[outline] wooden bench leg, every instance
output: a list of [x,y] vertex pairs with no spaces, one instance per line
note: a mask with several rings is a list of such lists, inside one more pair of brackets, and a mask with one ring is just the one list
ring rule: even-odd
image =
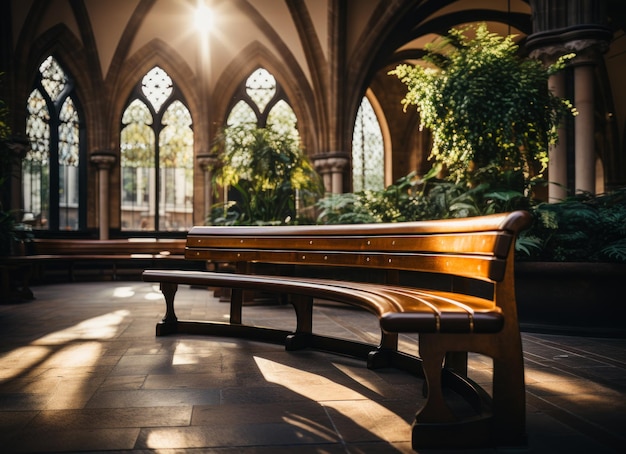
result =
[[230,323],[239,325],[242,324],[242,312],[244,293],[243,289],[233,288],[230,291]]
[[416,423],[424,422],[431,423],[442,423],[454,421],[455,417],[448,406],[443,396],[442,380],[443,365],[447,353],[443,350],[439,349],[435,339],[428,341],[426,335],[420,333],[419,342],[419,353],[422,360],[422,366],[426,382],[427,398],[425,405],[416,416]]
[[292,351],[302,349],[311,346],[312,333],[313,303],[313,298],[308,296],[298,295],[292,295],[291,301],[296,313],[296,331],[287,337],[285,346],[287,351]]
[[177,324],[178,320],[174,308],[174,300],[178,287],[178,283],[162,282],[160,285],[160,289],[164,296],[166,304],[166,313],[161,322],[157,324],[156,331],[156,335],[159,336],[176,333],[177,331]]
[[370,352],[367,358],[367,367],[370,369],[376,369],[393,366],[393,360],[392,356],[397,352],[398,346],[398,333],[387,332],[381,329],[381,342],[377,349]]
[[[494,438],[498,444],[511,446],[518,445],[523,445],[527,444],[526,427],[526,409],[524,375],[523,357],[514,349],[510,351],[504,351],[498,357],[494,358],[493,385],[493,397],[492,404],[494,419]],[[521,339],[520,346],[517,351],[521,351]]]
[[[486,334],[469,337],[460,335],[420,334],[419,350],[427,386],[427,402],[416,416],[413,426],[413,449],[434,447],[463,448],[482,446],[526,446],[525,423],[525,398],[523,360],[521,353],[521,340],[514,336],[490,335]],[[493,398],[467,377],[466,351],[475,352],[493,358]],[[443,398],[443,386],[457,392],[476,412],[475,416],[460,418],[455,416]],[[454,351],[461,345],[467,350],[462,352]]]

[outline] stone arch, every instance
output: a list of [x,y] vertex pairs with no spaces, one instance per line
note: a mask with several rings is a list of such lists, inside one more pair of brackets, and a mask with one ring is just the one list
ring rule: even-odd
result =
[[319,145],[316,140],[313,109],[315,107],[305,100],[312,98],[310,86],[306,79],[293,74],[266,48],[258,42],[254,42],[238,54],[237,58],[224,69],[215,87],[215,92],[221,94],[217,102],[212,108],[214,122],[212,122],[210,135],[214,136],[217,132],[216,129],[224,123],[229,112],[231,99],[242,82],[258,67],[262,67],[268,70],[276,79],[283,89],[298,119],[299,132],[306,152],[310,155],[318,151]]

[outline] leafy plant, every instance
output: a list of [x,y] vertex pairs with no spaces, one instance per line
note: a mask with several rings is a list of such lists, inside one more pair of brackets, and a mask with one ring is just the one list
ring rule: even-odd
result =
[[339,224],[377,222],[400,222],[405,221],[470,217],[520,209],[528,210],[533,214],[534,222],[531,228],[521,233],[516,242],[517,259],[529,261],[560,261],[611,262],[626,263],[626,187],[601,195],[579,194],[557,203],[540,203],[508,188],[484,183],[472,188],[448,181],[433,179],[419,179],[410,174],[384,190],[337,194],[320,200],[318,223]]
[[[596,196],[586,193],[570,197],[561,202],[538,204],[533,210],[535,221],[532,227],[520,235],[518,258],[522,260],[614,262],[626,263],[626,187],[614,191]],[[520,248],[520,244],[532,247]]]
[[225,188],[232,188],[235,192],[235,199],[213,207],[209,221],[213,224],[236,224],[240,225],[261,224],[285,224],[305,221],[297,219],[296,198],[302,203],[306,203],[312,198],[322,193],[323,186],[321,179],[300,147],[298,139],[290,135],[281,133],[272,128],[261,128],[247,124],[226,128],[216,142],[215,146],[220,162],[215,172],[214,182]]
[[414,104],[420,115],[421,126],[432,130],[433,142],[431,155],[436,167],[447,171],[451,180],[457,183],[464,182],[472,186],[485,182],[485,177],[509,173],[517,176],[516,192],[528,192],[533,180],[541,176],[547,165],[549,145],[557,142],[557,128],[563,115],[568,112],[575,113],[570,103],[555,96],[548,88],[548,77],[563,67],[572,54],[563,57],[555,64],[546,68],[539,61],[520,57],[512,36],[505,37],[489,32],[485,24],[450,30],[446,36],[427,47],[426,66],[401,64],[389,73],[398,77],[409,89],[402,102],[405,109]]
[[[513,190],[505,185],[501,186],[486,182],[470,189],[464,184],[434,178],[432,174],[420,179],[416,177],[415,173],[411,173],[381,191],[363,191],[355,193],[336,194],[319,201],[320,214],[317,219],[319,223],[331,224],[377,222],[394,222],[467,217],[529,208],[530,200],[521,193]],[[501,181],[507,181],[504,177]]]

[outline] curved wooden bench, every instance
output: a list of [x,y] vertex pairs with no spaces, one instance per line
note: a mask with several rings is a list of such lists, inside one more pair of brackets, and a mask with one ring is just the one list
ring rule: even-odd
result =
[[[412,439],[414,448],[525,444],[525,398],[523,362],[513,278],[515,236],[531,222],[529,213],[519,212],[463,219],[387,224],[323,226],[247,227],[195,227],[187,234],[186,259],[236,263],[236,273],[147,270],[142,274],[145,281],[160,283],[166,302],[166,316],[157,326],[157,334],[186,333],[231,335],[284,343],[289,350],[310,347],[366,358],[369,368],[392,366],[419,372],[426,378],[427,404],[416,414]],[[380,344],[372,345],[317,335],[313,329],[313,307],[316,300],[330,300],[366,309],[378,317],[381,329]],[[179,284],[232,288],[230,322],[180,321],[175,314],[174,299]],[[243,324],[243,290],[256,290],[288,295],[298,319],[294,331],[279,330]],[[491,397],[467,376],[467,352],[483,353],[493,359],[493,389]],[[450,386],[467,398],[476,413],[472,417],[457,418],[444,397],[444,386]],[[398,333],[419,333],[419,358],[398,351]],[[376,282],[359,279],[364,273],[334,273],[332,278],[316,277],[312,271],[329,270],[373,270],[383,276]],[[267,274],[272,268],[265,265],[265,275],[254,274],[254,264],[275,264],[275,273]],[[441,281],[443,276],[445,282],[430,286],[428,281]]]

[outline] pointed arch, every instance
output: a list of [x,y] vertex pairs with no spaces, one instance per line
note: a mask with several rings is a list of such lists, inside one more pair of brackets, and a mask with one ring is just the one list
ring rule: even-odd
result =
[[352,183],[354,191],[369,190],[380,190],[391,183],[391,152],[389,128],[381,106],[372,90],[367,90],[357,111],[352,139]]
[[30,214],[35,221],[34,228],[39,230],[64,231],[86,230],[87,208],[86,197],[86,173],[87,165],[83,115],[76,95],[75,82],[72,76],[53,55],[48,55],[38,67],[38,74],[35,79],[25,105],[26,114],[25,133],[31,145],[23,161],[21,174],[24,211]]
[[[309,82],[303,77],[294,80],[294,76],[289,69],[284,67],[279,61],[268,49],[258,42],[253,42],[246,48],[222,71],[215,88],[215,92],[222,94],[217,98],[213,108],[213,117],[216,123],[215,128],[225,124],[227,116],[234,104],[232,100],[242,82],[246,80],[253,71],[261,66],[270,72],[284,91],[287,98],[298,119],[298,126],[301,139],[307,154],[313,154],[319,150],[318,136],[314,132],[316,128],[315,117],[316,119],[315,108],[307,99],[313,99]],[[210,135],[215,135],[218,131],[213,128]]]
[[[178,87],[191,113],[194,123],[199,124],[202,120],[201,100],[199,94],[198,88],[200,84],[194,72],[176,50],[160,39],[153,39],[128,59],[116,77],[107,82],[110,86],[109,90],[112,99],[110,117],[110,124],[117,126],[131,93],[135,88],[138,81],[155,66],[161,67],[172,79]],[[202,134],[198,130],[196,134]]]
[[[30,52],[22,58],[17,66],[19,74],[15,79],[17,100],[27,100],[33,82],[38,76],[39,65],[52,54],[65,70],[72,75],[75,85],[76,97],[85,113],[84,118],[87,130],[97,130],[96,125],[101,124],[102,119],[100,105],[97,100],[103,101],[103,88],[100,75],[92,70],[92,66],[81,43],[73,33],[64,24],[57,24],[38,37],[32,44]],[[21,111],[15,124],[23,124],[25,112]],[[93,136],[88,135],[86,140],[90,141]],[[82,102],[89,99],[89,102]]]
[[120,118],[120,186],[120,224],[123,231],[186,231],[193,225],[194,143],[193,120],[179,85],[162,66],[156,64],[143,74],[138,74],[133,89],[127,98],[124,110]]

